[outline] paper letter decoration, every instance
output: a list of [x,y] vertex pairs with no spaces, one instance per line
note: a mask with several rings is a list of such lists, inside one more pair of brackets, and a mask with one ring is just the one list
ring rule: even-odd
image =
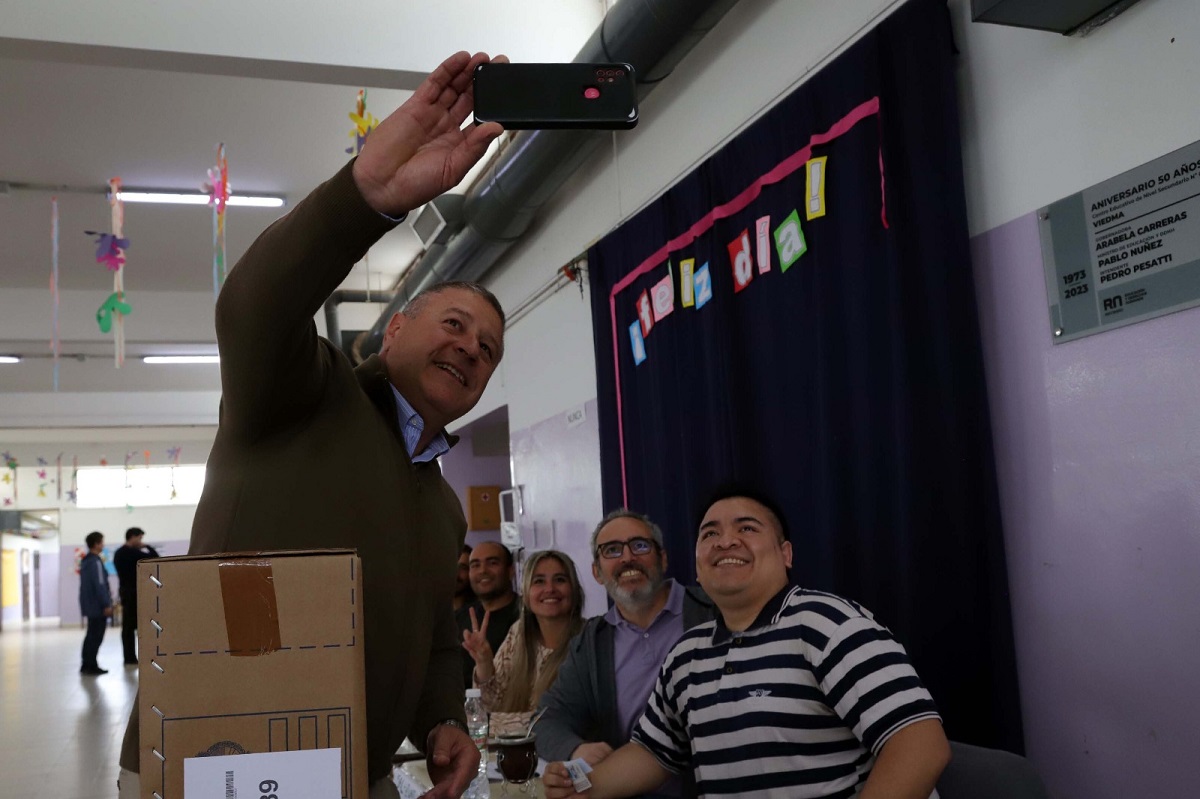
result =
[[810,221],[816,218],[825,216],[826,212],[825,199],[826,168],[827,155],[806,161],[806,219]]
[[793,211],[774,232],[775,243],[780,259],[781,272],[785,272],[806,252],[807,247],[797,211]]
[[629,331],[633,356],[636,365],[640,365],[647,357],[645,349],[645,345],[640,323],[635,321],[629,326]]
[[770,221],[770,216],[764,216],[756,220],[757,264],[760,275],[771,270]]
[[639,297],[637,303],[638,316],[641,324],[642,337],[646,337],[653,327],[654,321],[652,305],[647,291],[643,291]]
[[739,292],[746,288],[753,278],[754,274],[748,230],[744,229],[737,239],[727,245],[730,257],[734,281],[735,292]]
[[661,279],[652,289],[652,301],[655,323],[659,322],[674,311],[674,292],[673,277],[669,274]]
[[681,259],[680,266],[680,294],[683,307],[693,307],[695,304],[695,289],[694,278],[695,258]]
[[710,271],[708,261],[701,268],[694,273],[695,294],[696,306],[697,310],[703,307],[713,296]]

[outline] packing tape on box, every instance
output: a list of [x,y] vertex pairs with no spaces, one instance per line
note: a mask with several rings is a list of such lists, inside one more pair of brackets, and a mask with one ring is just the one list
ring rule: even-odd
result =
[[271,562],[267,560],[242,559],[219,562],[219,573],[230,654],[234,656],[259,656],[281,649],[278,608],[274,586]]

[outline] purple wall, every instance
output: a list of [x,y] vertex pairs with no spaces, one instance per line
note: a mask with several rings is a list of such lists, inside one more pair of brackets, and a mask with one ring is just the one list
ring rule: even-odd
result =
[[584,616],[599,615],[606,610],[605,592],[591,577],[591,559],[588,543],[591,530],[603,515],[599,469],[599,436],[597,403],[592,399],[585,404],[585,422],[569,429],[563,413],[522,430],[512,432],[510,437],[514,480],[522,489],[524,514],[518,518],[526,551],[549,548],[561,549],[574,559],[585,594]]
[[[468,489],[472,486],[498,485],[506,489],[511,487],[510,458],[508,453],[481,455],[477,454],[473,434],[481,425],[503,424],[506,430],[507,409],[506,405],[457,432],[461,440],[440,461],[443,476],[455,491],[463,505],[464,513],[468,512]],[[500,534],[498,529],[491,531],[468,531],[465,542],[472,547],[484,540],[499,540]]]
[[1124,799],[1132,797],[1197,795],[1196,730],[1200,722],[1200,401],[1200,309],[1189,310],[1061,345],[1053,346],[1035,216],[1030,214],[971,240],[1007,551],[1027,752],[1058,799]]

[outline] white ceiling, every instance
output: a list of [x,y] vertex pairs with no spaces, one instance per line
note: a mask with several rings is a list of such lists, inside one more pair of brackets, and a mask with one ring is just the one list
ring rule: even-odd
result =
[[[307,0],[215,1],[197,5],[120,0],[99,4],[83,0],[0,1],[0,182],[62,187],[57,192],[0,188],[0,351],[42,355],[0,370],[0,394],[35,393],[54,396],[17,398],[31,407],[70,401],[59,394],[91,395],[95,392],[212,392],[220,388],[215,367],[148,367],[131,359],[121,371],[112,367],[112,338],[98,332],[94,310],[112,289],[112,274],[94,260],[94,243],[84,230],[109,230],[109,208],[102,192],[109,178],[119,176],[126,187],[198,190],[224,142],[233,192],[283,194],[291,206],[347,162],[356,92],[367,87],[368,110],[381,119],[403,102],[419,78],[456,49],[480,49],[526,61],[572,60],[610,4],[600,0],[444,0],[437,4],[395,0],[364,0],[350,8]],[[124,232],[130,240],[124,283],[135,310],[126,322],[129,355],[166,349],[212,350],[212,216],[205,206],[160,206],[127,203]],[[50,199],[59,197],[61,330],[64,351],[86,357],[61,362],[59,393],[52,392],[52,367],[47,355],[52,307],[49,286],[51,260]],[[420,252],[417,238],[403,225],[384,238],[370,253],[371,289],[386,288]],[[279,210],[232,207],[226,212],[228,263],[231,267]],[[360,263],[342,287],[367,288],[366,269]],[[0,409],[0,427],[14,426]]]

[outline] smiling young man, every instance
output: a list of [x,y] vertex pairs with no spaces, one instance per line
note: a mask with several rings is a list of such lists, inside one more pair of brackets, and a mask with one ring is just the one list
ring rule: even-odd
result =
[[[539,724],[538,753],[546,760],[584,759],[594,766],[630,740],[632,729],[644,711],[664,658],[686,630],[713,618],[712,602],[697,588],[686,588],[665,576],[667,561],[661,529],[645,515],[621,508],[607,515],[591,533],[592,575],[605,589],[614,604],[605,615],[589,619],[580,635],[574,638],[554,683],[540,701],[545,712]],[[674,779],[656,790],[659,796],[680,796],[683,787]]]
[[[462,52],[445,60],[402,105],[372,131],[360,155],[261,234],[229,274],[216,303],[216,331],[221,360],[222,397],[220,419],[192,529],[190,553],[356,547],[362,562],[368,777],[372,799],[397,795],[390,759],[406,737],[425,748],[434,784],[430,797],[459,797],[477,771],[478,751],[466,733],[459,643],[453,617],[454,565],[465,539],[466,522],[458,497],[442,476],[436,459],[456,440],[444,428],[477,403],[503,354],[504,315],[497,300],[480,285],[450,282],[428,288],[389,320],[381,353],[354,367],[335,344],[319,337],[312,317],[372,245],[398,224],[399,218],[458,184],[503,129],[493,123],[462,127],[472,110],[472,74],[489,56]],[[153,754],[139,742],[136,702],[121,753],[121,797],[138,795],[139,758],[149,762]]]
[[[696,552],[697,579],[718,606],[717,619],[687,632],[668,656],[632,742],[611,755],[589,775],[593,788],[584,795],[596,799],[631,796],[649,789],[671,773],[692,772],[698,795],[797,798],[858,796],[864,799],[925,799],[935,794],[934,786],[950,755],[934,704],[909,663],[903,647],[861,607],[848,600],[789,584],[792,551],[783,516],[769,499],[740,489],[721,492],[710,502],[699,525]],[[544,779],[547,799],[564,799],[575,794],[562,763],[549,766]]]
[[[481,623],[485,614],[489,615],[486,638],[494,653],[498,650],[509,630],[520,616],[520,604],[513,589],[515,570],[512,554],[503,544],[493,541],[479,543],[471,552],[468,561],[468,576],[470,587],[475,595],[474,601],[465,604],[455,612],[455,620],[460,635],[470,631]],[[462,651],[464,688],[471,687],[475,662],[469,651]]]

